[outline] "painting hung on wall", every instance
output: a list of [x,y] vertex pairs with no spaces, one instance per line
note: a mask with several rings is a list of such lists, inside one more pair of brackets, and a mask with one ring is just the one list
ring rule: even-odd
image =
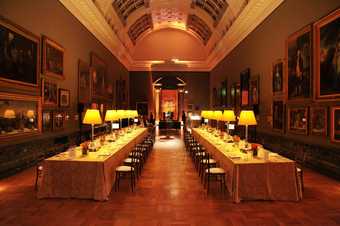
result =
[[70,105],[70,90],[63,89],[59,89],[59,106],[62,107],[69,107]]
[[228,103],[227,98],[227,80],[226,80],[222,82],[221,85],[221,93],[220,91],[221,96],[220,100],[221,104],[221,106],[226,107]]
[[235,107],[235,103],[236,91],[236,87],[235,85],[237,84],[233,84],[230,89],[230,104],[234,107]]
[[272,112],[273,110],[272,116],[273,114],[273,120],[272,124],[273,126],[273,130],[280,131],[281,133],[284,129],[284,103],[281,99],[280,101],[273,101],[273,107]]
[[240,83],[236,83],[235,86],[235,107],[239,107],[241,103],[241,94]]
[[53,123],[53,129],[56,130],[62,130],[64,127],[64,113],[60,111],[57,111],[53,113],[53,118],[54,116]]
[[250,80],[249,89],[249,104],[252,106],[258,105],[259,103],[259,75],[255,76],[254,77],[254,78]]
[[334,142],[340,142],[340,106],[335,106],[337,107],[333,107],[331,111],[331,141]]
[[275,62],[272,67],[272,88],[274,96],[283,94],[283,90],[284,88],[283,83],[284,79],[283,68],[283,61],[280,59]]
[[46,76],[51,76],[55,78],[64,79],[64,49],[61,45],[56,42],[45,36],[43,36],[43,62],[42,66],[43,72]]
[[91,84],[92,97],[96,99],[106,98],[105,86],[106,68],[106,63],[94,53],[91,53],[91,65],[93,68],[93,70],[91,70],[91,80],[92,86]]
[[311,135],[324,136],[328,135],[327,134],[327,107],[311,107],[310,110],[310,131]]
[[1,82],[7,86],[11,86],[11,83],[21,84],[24,88],[29,86],[34,88],[38,87],[39,79],[39,37],[36,36],[3,18],[0,15],[0,78]]
[[248,67],[247,69],[241,72],[240,76],[240,80],[241,98],[241,106],[245,106],[249,105],[249,84],[250,74],[250,70]]
[[79,103],[89,103],[91,100],[91,83],[90,68],[88,64],[80,60],[79,59],[78,66],[78,93]]
[[292,107],[288,108],[288,130],[293,133],[307,135],[308,131],[308,108],[306,107]]
[[53,112],[51,111],[43,111],[42,116],[42,128],[43,132],[51,132],[53,129]]
[[314,69],[316,81],[316,99],[329,99],[340,98],[340,8],[331,14],[321,19],[321,20],[314,24],[314,35],[315,43],[314,52],[315,56]]
[[287,47],[286,48],[287,62],[286,66],[287,80],[286,84],[287,88],[287,100],[300,100],[311,97],[311,81],[311,61],[312,57],[311,50],[311,26],[307,26],[301,30],[289,36],[286,43]]
[[42,79],[42,102],[44,106],[51,106],[53,107],[58,105],[58,86],[55,82],[44,79]]

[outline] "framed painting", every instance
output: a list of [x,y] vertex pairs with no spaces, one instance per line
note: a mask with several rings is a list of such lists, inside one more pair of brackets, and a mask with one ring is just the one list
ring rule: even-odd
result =
[[315,96],[317,100],[335,100],[340,98],[340,8],[329,15],[323,18],[314,24],[314,64],[315,86]]
[[59,107],[70,107],[70,90],[63,89],[59,89]]
[[322,136],[327,136],[327,126],[328,122],[327,115],[327,107],[311,107],[310,110],[310,133],[311,135]]
[[54,82],[49,80],[43,79],[42,80],[42,102],[44,106],[56,107],[58,104],[58,85]]
[[236,83],[235,86],[235,105],[236,109],[238,107],[240,107],[241,101],[241,94],[240,83]]
[[6,19],[0,16],[0,86],[13,87],[13,82],[19,89],[34,90],[38,91],[38,87],[40,82],[39,57],[39,37],[38,37]]
[[49,38],[45,36],[43,36],[43,55],[42,57],[43,61],[42,66],[42,70],[44,75],[49,76],[60,79],[64,79],[64,49],[61,45]]
[[90,67],[86,62],[79,60],[78,65],[78,99],[79,103],[90,103],[91,101],[91,80]]
[[289,107],[288,110],[288,131],[289,131],[293,133],[307,135],[308,133],[308,107]]
[[337,107],[332,107],[331,112],[331,141],[334,142],[340,142],[340,106],[335,106]]
[[43,111],[42,116],[42,131],[45,132],[49,132],[53,131],[53,113],[54,112],[46,110],[48,111]]
[[106,90],[105,79],[107,71],[107,67],[105,62],[98,56],[94,53],[93,52],[90,54],[91,58],[91,66],[94,70],[91,70],[91,84],[92,98],[98,99],[102,99],[107,97],[107,93],[104,91]]
[[312,89],[312,79],[311,75],[312,70],[311,63],[312,59],[311,48],[312,39],[311,30],[311,26],[307,26],[302,29],[289,36],[286,42],[286,55],[287,63],[285,64],[286,70],[286,93],[288,101],[297,101],[310,98]]
[[234,85],[231,85],[230,92],[230,102],[231,106],[235,107],[235,102],[236,104],[235,100],[236,94],[236,84],[232,84]]
[[259,75],[254,76],[250,81],[249,88],[249,104],[252,106],[258,105],[259,103]]
[[272,122],[273,130],[280,132],[283,132],[284,130],[284,117],[285,119],[284,102],[281,100],[277,101],[273,101],[272,116],[273,117]]
[[53,130],[57,131],[59,130],[63,130],[64,128],[64,112],[60,111],[55,111],[57,112],[53,112]]
[[284,79],[284,75],[283,70],[284,66],[283,61],[282,59],[278,59],[272,66],[272,86],[273,94],[274,96],[281,95],[284,93],[284,85],[283,87]]
[[228,103],[227,94],[227,80],[225,80],[221,82],[221,93],[220,91],[221,96],[220,101],[221,99],[221,106],[223,107],[227,107]]
[[240,81],[241,99],[241,106],[245,106],[249,105],[249,85],[250,73],[250,69],[248,68],[241,72],[240,77]]

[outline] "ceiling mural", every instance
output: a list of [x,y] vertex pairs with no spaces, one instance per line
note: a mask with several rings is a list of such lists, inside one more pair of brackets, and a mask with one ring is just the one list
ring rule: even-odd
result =
[[207,54],[206,59],[198,62],[194,62],[178,56],[169,56],[163,59],[152,59],[158,62],[168,62],[175,58],[182,62],[186,62],[188,70],[209,71],[231,51],[253,30],[285,0],[59,0],[66,8],[118,58],[129,70],[149,70],[153,61],[140,61],[133,58],[133,54],[137,43],[143,43],[144,37],[155,31],[160,31],[164,29],[178,29],[191,35],[202,43],[204,50]]

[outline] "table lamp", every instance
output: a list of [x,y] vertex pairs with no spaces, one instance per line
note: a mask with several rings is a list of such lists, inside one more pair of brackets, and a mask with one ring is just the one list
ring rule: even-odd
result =
[[118,119],[120,124],[120,128],[122,128],[122,123],[121,122],[124,117],[124,115],[125,111],[123,110],[117,110],[117,119]]
[[105,119],[103,120],[111,122],[111,133],[113,129],[112,126],[113,121],[114,121],[118,119],[117,116],[117,111],[115,110],[107,110],[105,115]]
[[4,118],[8,119],[12,119],[16,118],[15,111],[12,109],[6,109],[4,113]]
[[95,109],[88,109],[85,114],[83,121],[83,124],[90,124],[91,126],[92,131],[91,134],[91,141],[93,141],[94,135],[94,125],[97,124],[102,124],[102,121],[99,110]]
[[251,110],[242,110],[240,114],[239,122],[237,123],[240,125],[244,125],[246,126],[245,141],[248,142],[248,126],[251,125],[257,125],[256,119],[253,111]]
[[222,119],[222,111],[217,110],[219,111],[214,111],[213,114],[213,119],[216,120],[216,124],[217,126],[216,126],[218,130],[218,120],[219,121],[223,120]]
[[222,118],[222,122],[223,121],[227,123],[227,132],[229,135],[229,122],[235,121],[236,119],[235,115],[233,110],[224,110]]

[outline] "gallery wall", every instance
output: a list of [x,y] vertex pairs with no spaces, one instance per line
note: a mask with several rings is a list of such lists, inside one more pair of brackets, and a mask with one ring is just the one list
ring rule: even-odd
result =
[[[272,65],[280,59],[286,63],[285,54],[285,43],[288,37],[292,34],[308,25],[312,24],[336,9],[340,6],[339,0],[286,0],[258,27],[246,38],[224,59],[211,71],[210,84],[210,90],[220,87],[222,82],[227,80],[228,86],[228,99],[230,99],[229,92],[232,84],[240,82],[240,73],[249,67],[251,78],[259,74],[260,80],[259,87],[259,113],[258,118],[259,122],[257,128],[258,137],[268,135],[268,143],[278,142],[270,146],[279,151],[282,149],[292,149],[294,144],[299,143],[313,146],[306,149],[313,150],[311,159],[315,160],[315,164],[323,164],[325,169],[331,172],[336,172],[340,176],[340,169],[336,166],[335,161],[339,159],[339,144],[330,141],[330,110],[332,106],[337,105],[337,102],[315,102],[311,99],[303,99],[294,103],[292,102],[287,103],[284,97],[273,97],[272,82]],[[328,136],[311,136],[308,130],[306,134],[298,134],[289,132],[287,126],[287,108],[296,107],[302,107],[325,106],[328,110]],[[274,100],[283,100],[286,110],[284,116],[284,128],[280,131],[273,130],[273,115],[272,108]],[[213,104],[213,98],[211,94],[211,102]],[[293,141],[295,143],[289,146]]]

